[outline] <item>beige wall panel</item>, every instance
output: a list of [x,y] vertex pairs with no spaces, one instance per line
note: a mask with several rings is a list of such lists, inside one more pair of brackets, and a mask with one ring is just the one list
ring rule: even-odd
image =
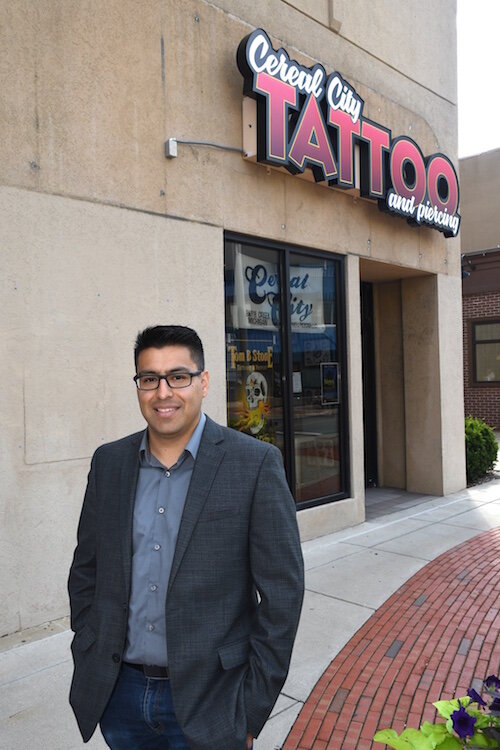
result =
[[5,96],[13,99],[17,90],[26,87],[32,101],[19,97],[17,117],[22,123],[20,133],[7,138],[1,145],[1,156],[8,168],[1,178],[11,185],[25,185],[26,144],[36,144],[36,186],[43,191],[89,198],[159,211],[165,211],[163,146],[165,91],[162,79],[161,38],[161,3],[151,0],[140,3],[140,24],[137,17],[139,7],[135,0],[70,2],[18,0],[15,13],[11,13],[4,1],[0,7],[3,16],[13,16],[10,30],[14,61],[19,57],[17,76],[8,78]]
[[34,188],[38,185],[38,135],[39,129],[37,95],[37,82],[38,72],[33,52],[36,42],[36,26],[32,21],[32,12],[35,4],[2,0],[0,4],[0,48],[3,52],[0,56],[0,152],[2,168],[0,174],[0,180],[5,183]]
[[406,489],[405,411],[404,396],[404,369],[401,302],[401,282],[374,284],[375,347],[377,392],[378,471],[379,486]]
[[179,145],[179,157],[168,162],[166,183],[167,201],[170,207],[169,215],[187,217],[193,220],[214,223],[227,229],[279,240],[284,239],[282,226],[286,217],[286,185],[281,174],[273,170],[267,170],[263,166],[245,162],[238,154],[224,153],[209,149]]
[[416,227],[409,228],[405,219],[380,211],[376,207],[371,216],[370,231],[370,242],[364,255],[379,261],[420,269],[419,244],[419,234],[422,230]]
[[241,118],[241,103],[243,80],[236,63],[236,53],[239,42],[252,29],[237,19],[233,14],[224,12],[211,3],[201,0],[169,0],[164,4],[166,12],[164,20],[166,97],[168,114],[167,125],[169,129],[166,137],[180,137],[190,140],[206,140],[229,146],[242,148]]
[[5,325],[1,333],[0,375],[5,386],[0,413],[2,424],[7,427],[6,449],[0,455],[0,482],[5,490],[0,505],[0,542],[2,568],[10,573],[2,578],[0,598],[10,603],[0,614],[0,633],[26,627],[67,614],[65,583],[90,455],[99,444],[144,427],[133,382],[133,341],[138,330],[148,324],[175,322],[194,326],[206,343],[207,366],[212,373],[212,388],[206,402],[207,412],[219,421],[225,422],[225,371],[222,231],[211,227],[4,187],[0,192],[0,235],[2,247],[2,297]]
[[447,269],[447,275],[461,279],[461,270],[460,231],[459,234],[456,238],[451,238],[446,241],[446,257],[445,261]]
[[231,155],[231,163],[230,180],[225,184],[220,183],[224,192],[222,204],[223,210],[223,224],[226,229],[255,235],[279,241],[284,241],[286,232],[287,204],[287,184],[282,175],[273,170],[268,170],[264,167],[259,168],[254,164],[239,159],[238,155]]
[[362,523],[364,519],[364,497],[350,498],[329,504],[301,510],[297,516],[301,541],[304,542],[313,539]]
[[[22,627],[20,612],[20,582],[18,578],[20,553],[19,547],[22,542],[24,528],[27,522],[22,523],[24,517],[22,509],[26,502],[18,483],[14,481],[10,466],[15,459],[16,447],[15,442],[8,438],[2,441],[2,457],[0,467],[0,477],[2,484],[2,491],[0,495],[0,568],[2,572],[0,584],[0,594],[2,605],[0,612],[0,636],[9,633],[15,632]],[[0,366],[0,373],[5,376],[5,368]]]
[[406,434],[407,490],[435,494],[449,494],[465,487],[465,455],[462,346],[461,341],[461,279],[442,276],[402,280],[403,304]]
[[455,238],[445,238],[443,234],[427,226],[422,226],[419,230],[418,265],[422,270],[434,273],[448,274],[461,277],[460,252],[460,247],[459,240]]
[[439,354],[441,387],[442,455],[443,469],[443,494],[449,494],[458,491],[466,486],[464,415],[463,374],[462,315],[461,277],[438,276],[439,324],[439,334],[440,350]]
[[[16,519],[15,553],[16,565],[13,581],[6,585],[14,585],[17,590],[17,599],[11,601],[12,611],[18,621],[17,629],[23,629],[66,616],[69,610],[66,583],[76,539],[76,531],[89,465],[89,460],[51,463],[21,467],[16,476],[16,494],[8,496],[7,501],[13,508]],[[9,627],[9,619],[3,610],[0,616],[0,633],[12,632]],[[4,544],[2,528],[0,547]],[[1,590],[5,586],[2,579]]]
[[329,26],[330,18],[332,14],[330,10],[330,6],[333,10],[333,4],[332,0],[281,0],[286,4],[291,6],[302,12],[326,26]]
[[290,242],[299,242],[308,247],[314,247],[339,252],[344,254],[348,252],[362,253],[367,244],[369,223],[372,211],[377,209],[366,201],[354,200],[352,196],[344,194],[339,190],[329,189],[304,180],[300,180],[290,175],[286,177],[286,207],[284,239]]
[[361,311],[359,258],[350,254],[346,260],[346,328],[348,364],[347,375],[349,386],[349,412],[351,483],[351,496],[356,499],[357,520],[352,523],[361,523],[364,519],[365,484],[364,479],[364,444],[363,411],[362,360],[361,331]]
[[371,3],[334,0],[334,11],[336,19],[342,23],[340,34],[378,59],[383,60],[390,66],[410,79],[419,83],[444,98],[456,100],[456,27],[453,21],[456,14],[456,0],[442,0],[438,8],[432,0],[421,0],[417,3],[403,3],[398,0],[379,0]]
[[498,188],[498,176],[500,172],[500,148],[491,151],[460,160],[460,184],[461,190],[460,209],[462,217],[461,228],[461,247],[463,253],[493,249],[500,247],[500,232],[498,216],[499,203]]
[[405,387],[407,491],[443,495],[443,482],[441,456],[442,446],[441,401],[443,395],[440,390],[438,301],[437,280],[435,276],[402,280],[402,287]]

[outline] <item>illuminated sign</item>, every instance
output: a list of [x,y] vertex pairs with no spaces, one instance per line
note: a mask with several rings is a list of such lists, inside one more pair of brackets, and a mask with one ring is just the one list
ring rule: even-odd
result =
[[[257,100],[257,162],[286,168],[291,174],[299,174],[310,168],[317,182],[325,181],[329,186],[350,189],[359,184],[361,196],[378,200],[380,208],[405,217],[410,222],[418,225],[427,224],[449,237],[456,236],[460,227],[458,179],[452,163],[444,154],[437,153],[424,157],[418,145],[405,135],[392,140],[391,131],[363,116],[364,101],[350,84],[336,71],[328,75],[320,63],[308,68],[290,58],[284,49],[274,50],[265,30],[257,29],[242,40],[237,50],[237,65],[244,78],[244,94]],[[359,147],[359,175],[356,175],[355,145]]]

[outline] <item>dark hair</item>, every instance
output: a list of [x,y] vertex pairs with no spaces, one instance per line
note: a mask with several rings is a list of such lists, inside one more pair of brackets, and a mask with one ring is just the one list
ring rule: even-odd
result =
[[136,371],[139,353],[144,350],[151,347],[159,349],[168,346],[184,346],[189,349],[191,357],[196,364],[197,368],[201,370],[205,369],[203,348],[201,340],[195,331],[189,327],[176,325],[157,325],[159,326],[149,327],[138,333],[135,343],[134,356]]

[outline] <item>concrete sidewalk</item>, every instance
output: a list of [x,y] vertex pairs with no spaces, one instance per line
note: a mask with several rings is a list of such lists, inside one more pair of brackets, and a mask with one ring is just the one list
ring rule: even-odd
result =
[[[306,593],[299,631],[288,678],[270,719],[255,745],[255,750],[275,750],[280,749],[308,697],[334,658],[363,625],[399,587],[436,557],[483,532],[500,526],[500,478],[445,497],[420,496],[393,490],[367,490],[367,520],[362,525],[307,542],[303,546],[306,569]],[[19,642],[23,636],[3,638],[0,646],[0,750],[75,750],[83,747],[67,699],[72,668],[69,647],[71,636],[65,620],[50,626],[62,631],[27,643]],[[97,731],[86,747],[93,750],[102,750],[107,746]]]

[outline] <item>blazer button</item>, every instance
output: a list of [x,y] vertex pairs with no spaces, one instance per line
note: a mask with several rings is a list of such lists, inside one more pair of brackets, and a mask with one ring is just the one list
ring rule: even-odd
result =
[[112,656],[112,658],[113,662],[118,663],[119,663],[121,659],[119,654],[115,653]]

